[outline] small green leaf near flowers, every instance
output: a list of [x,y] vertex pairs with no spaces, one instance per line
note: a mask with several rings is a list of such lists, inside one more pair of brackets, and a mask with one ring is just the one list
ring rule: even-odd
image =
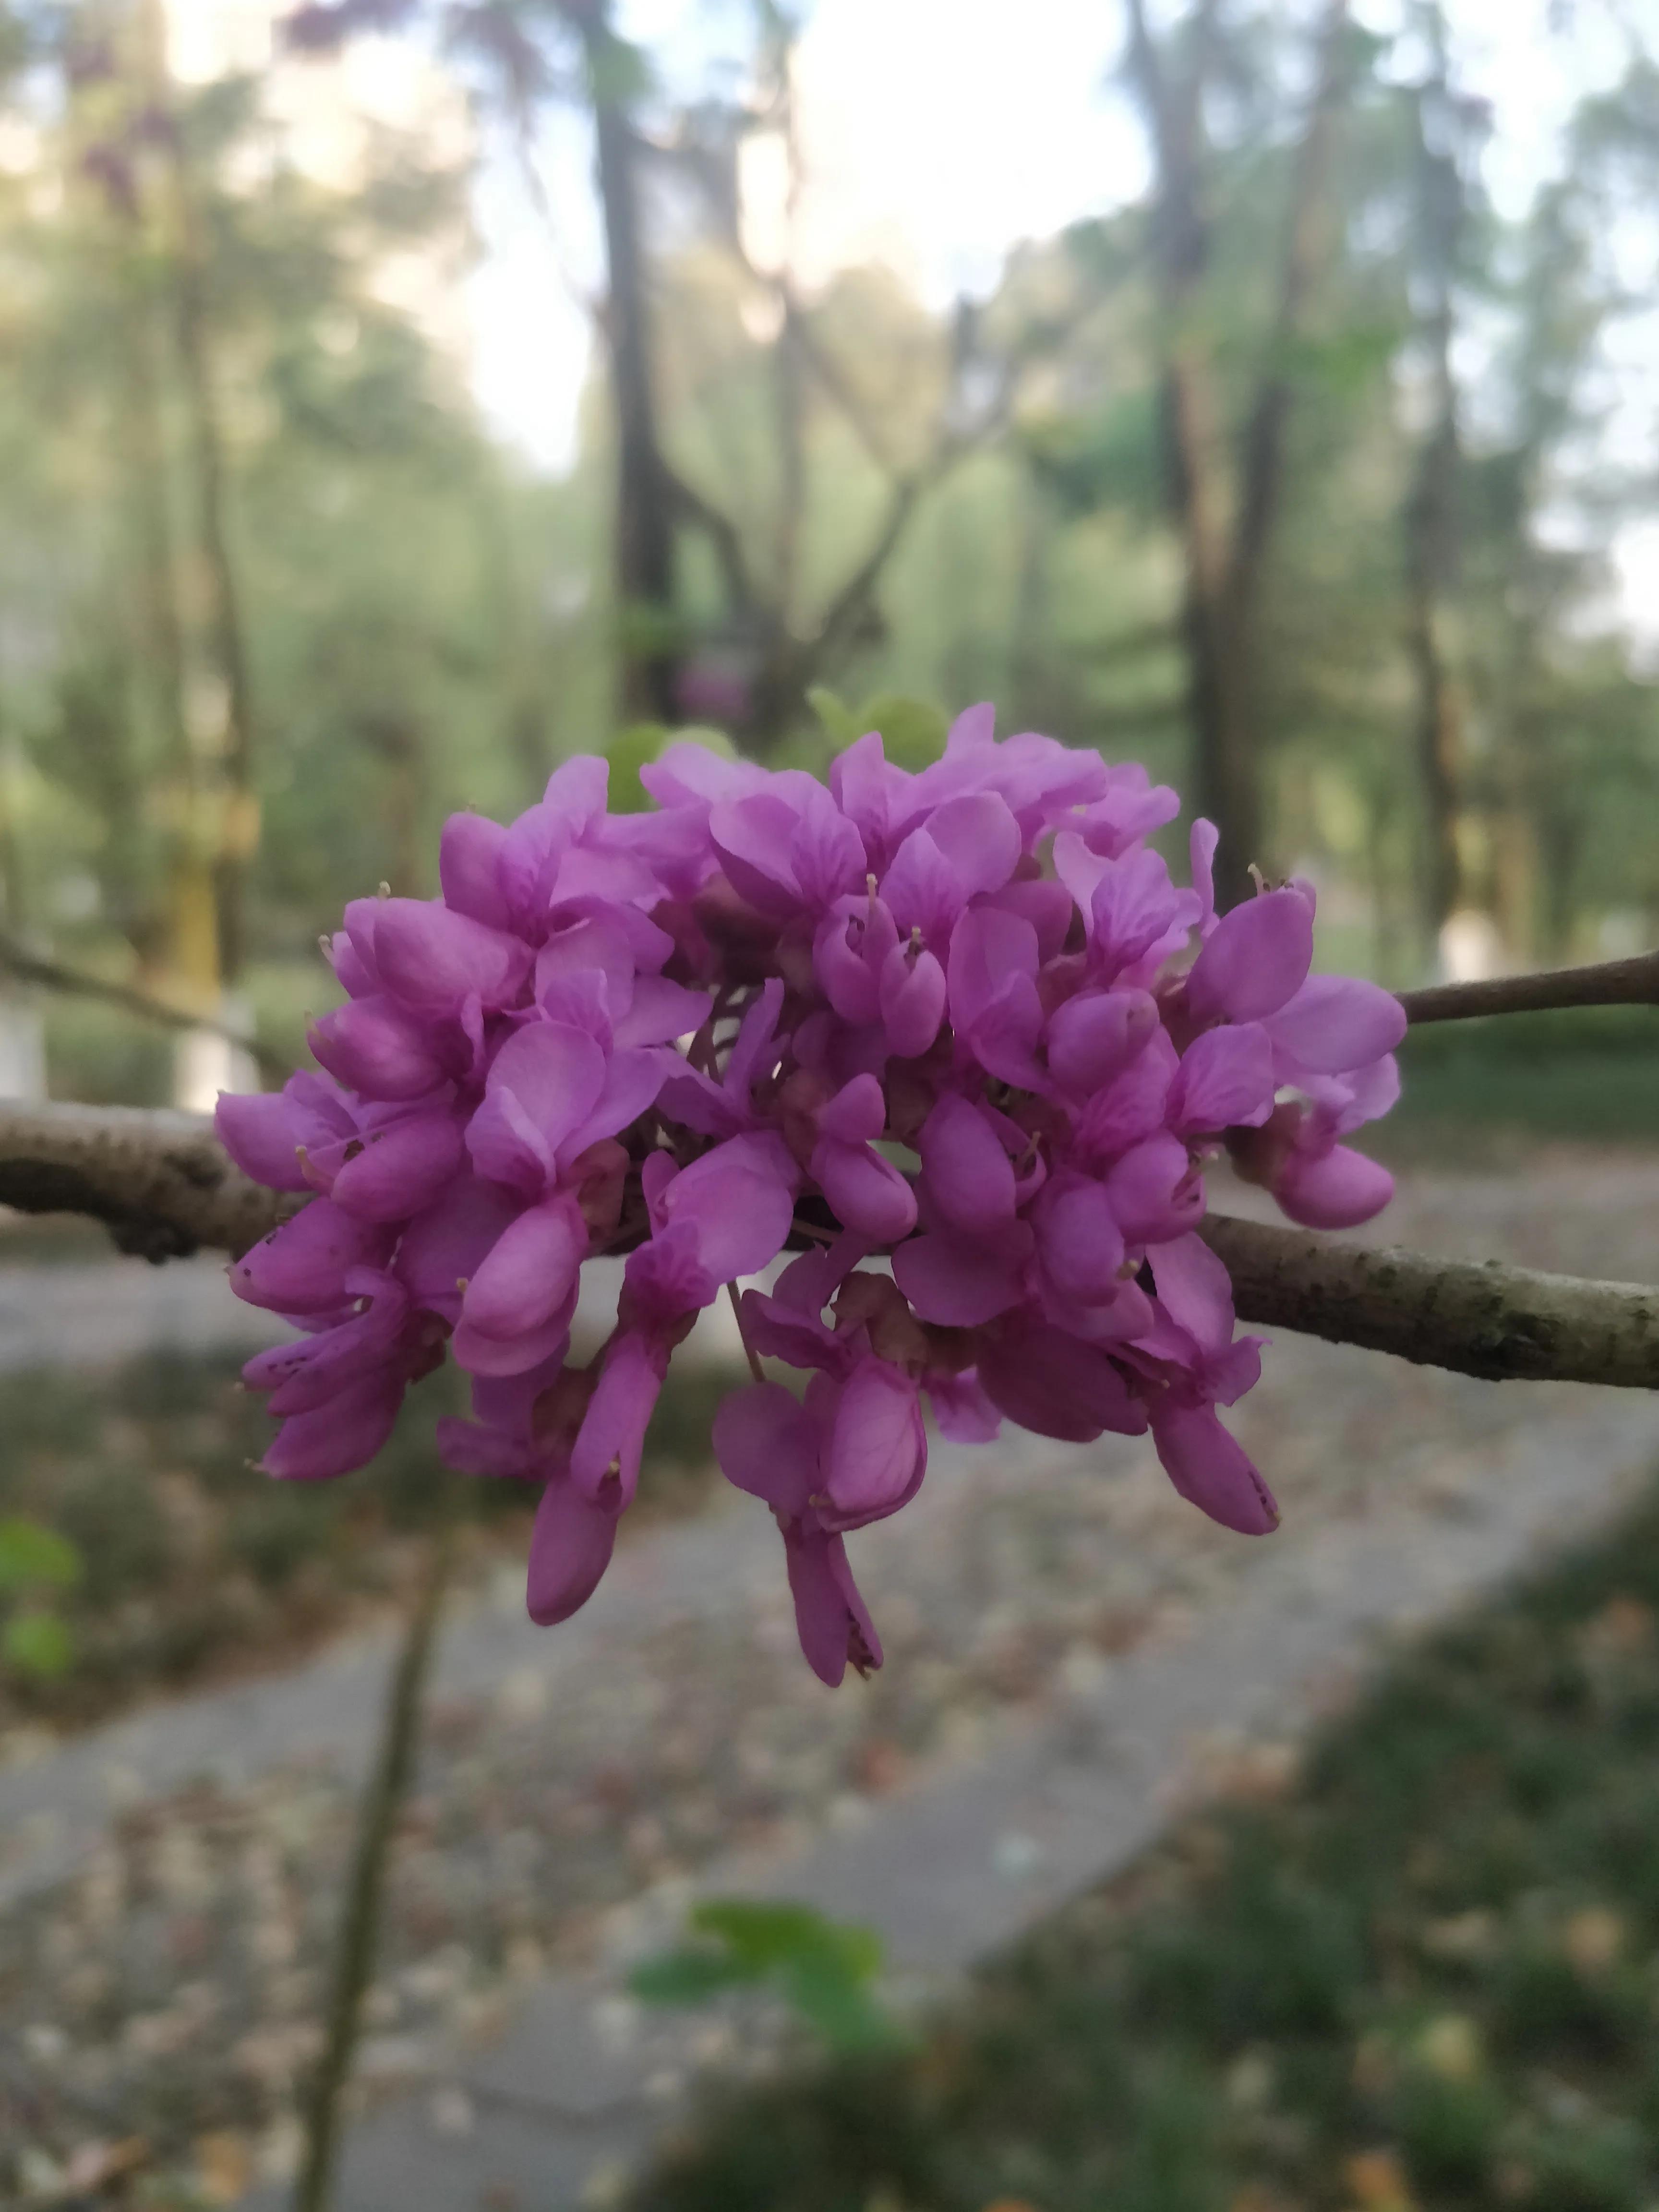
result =
[[641,1962],[629,1977],[629,1990],[644,2002],[667,2006],[699,2004],[731,1988],[772,1984],[802,2020],[830,2047],[844,2053],[897,2049],[906,2041],[902,2030],[879,2002],[872,1989],[883,1961],[883,1945],[873,1929],[836,1922],[805,1905],[711,1899],[694,1908],[688,1921],[694,1940]]

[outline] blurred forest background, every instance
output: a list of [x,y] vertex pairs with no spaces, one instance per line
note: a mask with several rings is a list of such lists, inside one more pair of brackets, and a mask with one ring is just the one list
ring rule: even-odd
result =
[[[375,882],[432,893],[439,821],[456,805],[516,811],[569,752],[610,750],[620,795],[666,728],[695,725],[761,758],[814,764],[872,722],[914,764],[965,703],[1147,765],[1222,823],[1235,896],[1249,860],[1320,883],[1324,958],[1395,982],[1641,950],[1659,919],[1659,606],[1646,626],[1619,562],[1659,505],[1659,75],[1637,10],[1564,2],[1539,29],[1538,69],[1570,107],[1500,197],[1489,191],[1490,147],[1528,139],[1528,118],[1497,112],[1455,0],[1204,0],[1100,9],[1115,75],[1096,212],[1016,246],[993,285],[941,303],[889,258],[816,252],[803,44],[838,0],[690,0],[653,14],[599,0],[8,0],[0,52],[0,1091],[208,1103],[228,1063],[211,1024],[253,1025],[268,1067],[295,1054],[303,1009],[325,1004],[315,936]],[[466,304],[483,176],[540,231],[542,281],[579,301],[592,343],[570,466],[537,466],[476,399]],[[1042,35],[989,8],[960,13],[964,41]],[[1018,158],[988,116],[962,116],[991,166]]]

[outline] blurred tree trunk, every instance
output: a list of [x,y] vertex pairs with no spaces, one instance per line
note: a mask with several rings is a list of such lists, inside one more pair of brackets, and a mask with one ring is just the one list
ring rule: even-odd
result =
[[187,154],[176,122],[165,137],[175,201],[176,247],[173,281],[184,413],[189,445],[196,518],[196,561],[203,630],[216,683],[203,708],[215,757],[216,842],[213,874],[221,985],[229,988],[239,980],[246,955],[246,884],[258,833],[258,804],[253,784],[255,738],[250,668],[240,582],[229,543],[225,450],[210,356],[205,259],[200,212]]
[[1437,951],[1442,927],[1467,898],[1458,826],[1462,781],[1462,702],[1447,644],[1448,604],[1457,569],[1457,508],[1462,468],[1457,391],[1452,359],[1455,283],[1468,212],[1448,80],[1443,19],[1437,8],[1426,15],[1434,68],[1413,101],[1418,240],[1416,259],[1425,297],[1417,334],[1426,371],[1427,416],[1404,509],[1407,644],[1416,696],[1414,747],[1425,825],[1424,907],[1431,957]]
[[[166,318],[191,527],[185,553],[161,561],[151,592],[151,632],[161,653],[161,679],[176,696],[183,799],[169,875],[170,985],[187,1004],[216,1018],[224,989],[237,981],[246,957],[246,876],[258,839],[258,809],[252,784],[255,739],[252,687],[240,583],[230,544],[225,447],[211,354],[207,243],[198,185],[167,63],[166,20],[159,0],[143,0],[137,18],[136,108],[111,158],[131,203],[131,227],[149,243]],[[139,390],[134,411],[141,441],[155,450],[155,490],[141,489],[146,532],[160,557],[171,540],[164,404],[157,375],[153,394]],[[145,204],[148,179],[155,182],[154,209]]]
[[428,835],[427,814],[430,781],[427,749],[415,716],[390,705],[365,714],[358,725],[362,741],[383,763],[386,772],[381,786],[386,818],[388,877],[393,891],[401,897],[421,898],[429,895],[432,843]]
[[[125,763],[133,809],[126,822],[112,822],[112,836],[122,842],[137,830],[137,795],[147,768],[164,800],[167,882],[163,913],[137,893],[137,870],[129,872],[132,892],[124,920],[148,988],[164,994],[182,973],[189,988],[218,992],[217,930],[204,948],[193,914],[204,904],[188,891],[201,811],[185,714],[186,662],[180,606],[179,554],[170,497],[171,477],[155,303],[151,285],[143,278],[131,285],[131,325],[117,411],[119,475],[128,519],[127,567],[134,623],[131,691],[137,695],[141,728],[126,733],[126,750],[137,756]],[[143,270],[152,258],[141,203],[135,193],[123,207],[125,234],[134,265]]]
[[679,651],[676,622],[674,493],[661,449],[653,365],[653,333],[640,201],[639,151],[629,94],[634,56],[613,29],[607,0],[565,0],[566,13],[581,41],[594,117],[597,173],[607,260],[607,287],[603,320],[609,353],[617,446],[613,558],[621,711],[624,720],[676,719]]
[[1266,568],[1283,495],[1286,436],[1294,395],[1292,365],[1322,253],[1325,207],[1336,123],[1348,89],[1348,0],[1328,0],[1317,39],[1316,82],[1294,164],[1284,264],[1267,355],[1235,459],[1230,455],[1215,364],[1200,319],[1200,295],[1211,254],[1202,104],[1217,37],[1218,0],[1201,0],[1183,27],[1189,53],[1179,71],[1153,41],[1142,0],[1129,0],[1129,72],[1146,112],[1156,166],[1152,227],[1163,349],[1159,410],[1167,505],[1184,553],[1182,623],[1194,757],[1195,807],[1218,824],[1218,896],[1224,906],[1248,894],[1249,865],[1266,859],[1262,806],[1262,602]]

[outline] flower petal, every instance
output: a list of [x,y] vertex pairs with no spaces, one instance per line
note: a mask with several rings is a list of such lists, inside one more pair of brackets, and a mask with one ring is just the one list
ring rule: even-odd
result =
[[566,1479],[555,1479],[544,1490],[532,1534],[526,1591],[527,1609],[532,1619],[541,1626],[553,1626],[570,1617],[591,1598],[610,1563],[614,1548],[618,1514],[616,1507],[588,1499]]
[[1208,1407],[1188,1407],[1168,1401],[1152,1413],[1152,1434],[1160,1460],[1178,1493],[1220,1524],[1243,1534],[1261,1535],[1273,1533],[1279,1526],[1279,1513],[1270,1492],[1246,1454]]
[[1222,916],[1202,948],[1187,978],[1187,1005],[1194,1019],[1204,1023],[1223,1017],[1236,1022],[1259,1021],[1283,1008],[1306,980],[1313,953],[1313,914],[1308,900],[1298,891],[1285,888],[1246,900]]

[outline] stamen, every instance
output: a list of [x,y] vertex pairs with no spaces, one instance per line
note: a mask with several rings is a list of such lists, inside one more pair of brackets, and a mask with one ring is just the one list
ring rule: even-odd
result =
[[382,900],[389,899],[392,894],[388,882],[381,880],[377,886],[376,896]]

